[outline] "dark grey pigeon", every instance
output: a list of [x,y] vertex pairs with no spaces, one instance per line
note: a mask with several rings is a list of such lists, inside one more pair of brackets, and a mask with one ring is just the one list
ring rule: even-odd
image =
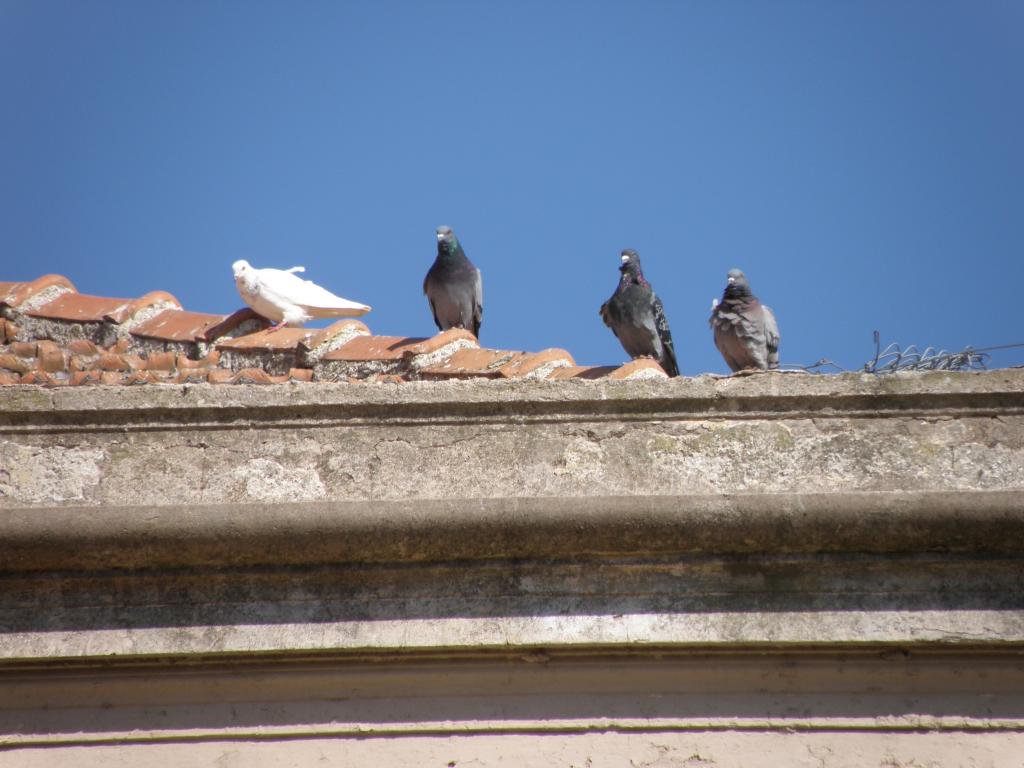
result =
[[468,258],[450,227],[442,226],[437,228],[437,257],[426,275],[423,286],[424,293],[428,299],[436,325],[442,331],[455,327],[469,330],[478,337],[482,314],[482,284],[481,273]]
[[658,361],[666,374],[673,377],[679,375],[672,338],[662,304],[643,275],[639,258],[635,250],[627,249],[621,252],[620,280],[618,286],[610,299],[601,306],[600,314],[606,325],[613,331],[627,353],[633,358],[652,357]]
[[744,273],[739,268],[728,271],[726,287],[721,301],[714,304],[709,322],[713,330],[715,344],[732,371],[748,369],[777,369],[779,364],[778,354],[780,335],[776,319],[770,308],[762,304],[752,293]]

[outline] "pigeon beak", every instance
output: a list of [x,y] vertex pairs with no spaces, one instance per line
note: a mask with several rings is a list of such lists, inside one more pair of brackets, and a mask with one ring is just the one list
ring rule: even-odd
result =
[[621,261],[624,265],[625,264],[629,262],[630,258],[628,255],[622,255],[621,257]]
[[734,284],[736,279],[736,278],[730,276],[730,277],[727,278],[727,282],[730,284]]

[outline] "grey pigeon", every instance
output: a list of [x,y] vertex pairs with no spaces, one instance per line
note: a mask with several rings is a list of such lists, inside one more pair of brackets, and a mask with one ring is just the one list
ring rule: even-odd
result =
[[770,308],[762,304],[752,292],[744,274],[739,268],[728,271],[727,282],[721,302],[713,304],[709,323],[714,332],[714,343],[733,372],[748,369],[777,369],[779,364],[778,354],[780,335],[776,319]]
[[679,376],[673,342],[661,300],[656,295],[643,275],[639,257],[634,249],[626,249],[621,252],[620,281],[613,295],[600,307],[600,314],[604,322],[614,333],[627,353],[633,358],[652,357],[658,361],[665,373],[672,377]]
[[424,279],[423,290],[428,299],[436,325],[442,331],[455,327],[469,330],[478,337],[482,314],[482,284],[481,273],[468,258],[450,227],[442,226],[437,228],[437,257]]

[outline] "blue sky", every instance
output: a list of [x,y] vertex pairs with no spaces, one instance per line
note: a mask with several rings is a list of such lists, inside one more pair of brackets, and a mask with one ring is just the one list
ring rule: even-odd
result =
[[[420,284],[434,257],[436,225],[450,224],[485,277],[484,345],[511,349],[567,348],[580,363],[619,363],[626,357],[597,312],[616,285],[620,249],[635,247],[665,306],[684,374],[725,371],[705,321],[729,267],[739,266],[780,319],[783,363],[808,363],[825,356],[851,368],[871,357],[874,328],[887,340],[955,348],[1024,341],[1016,290],[1024,274],[1024,7],[1020,0],[859,2],[195,2],[0,0],[0,280],[28,279],[50,271],[68,275],[82,292],[125,297],[167,289],[190,309],[224,313],[240,307],[229,264],[242,257],[259,266],[306,265],[306,277],[375,309],[365,320],[377,334],[428,335],[435,331]],[[995,363],[1021,363],[1020,353]]]

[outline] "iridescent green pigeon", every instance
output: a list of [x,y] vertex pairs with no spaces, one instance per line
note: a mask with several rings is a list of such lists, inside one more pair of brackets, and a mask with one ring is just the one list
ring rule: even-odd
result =
[[631,248],[621,251],[620,280],[614,294],[600,307],[600,316],[617,337],[625,350],[632,358],[651,357],[658,361],[665,373],[672,377],[679,375],[673,343],[662,303],[644,277],[637,252]]
[[482,284],[481,273],[468,258],[450,227],[442,226],[437,228],[437,257],[424,279],[423,290],[427,298],[437,327],[442,331],[455,327],[468,330],[478,337],[482,316]]
[[727,284],[720,302],[716,301],[713,305],[709,323],[713,331],[715,344],[732,371],[755,369],[765,370],[778,368],[780,335],[776,319],[770,308],[762,304],[752,292],[744,273],[738,269],[731,269],[727,276]]

